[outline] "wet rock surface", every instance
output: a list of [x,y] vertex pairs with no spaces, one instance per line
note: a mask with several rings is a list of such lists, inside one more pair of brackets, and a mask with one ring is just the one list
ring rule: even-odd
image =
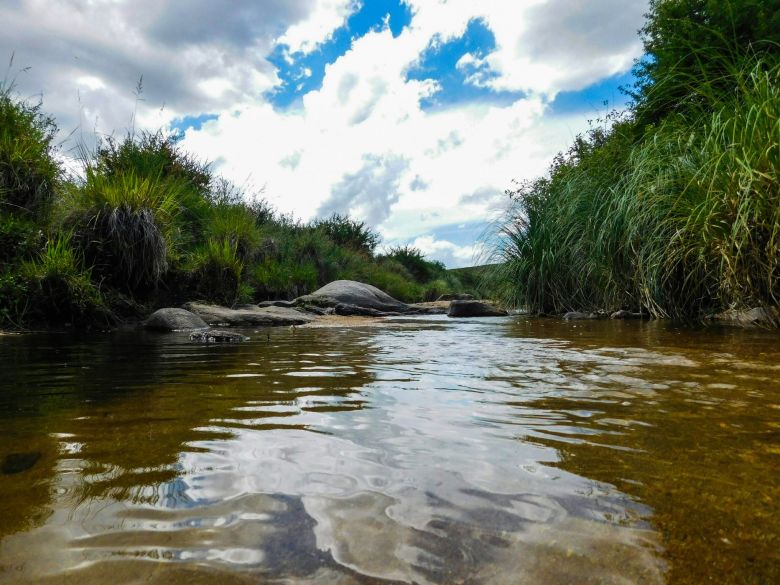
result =
[[299,297],[295,302],[298,305],[314,305],[322,307],[335,307],[339,305],[347,305],[375,311],[387,314],[399,314],[409,312],[409,305],[395,299],[383,291],[371,285],[354,281],[344,280],[338,280],[330,283],[310,294]]
[[211,305],[199,303],[188,303],[183,307],[201,318],[209,325],[214,326],[269,326],[302,325],[310,322],[315,317],[303,313],[295,309],[276,306],[248,308],[232,309],[216,305]]
[[248,341],[249,337],[233,332],[209,329],[209,330],[195,332],[190,335],[190,340],[194,342],[205,343],[238,343]]
[[199,316],[187,310],[179,308],[165,308],[155,311],[144,323],[144,327],[148,329],[163,331],[174,331],[200,329],[207,328],[208,324]]
[[448,317],[483,317],[504,316],[508,315],[508,312],[493,305],[487,302],[471,300],[457,300],[451,302],[448,312]]

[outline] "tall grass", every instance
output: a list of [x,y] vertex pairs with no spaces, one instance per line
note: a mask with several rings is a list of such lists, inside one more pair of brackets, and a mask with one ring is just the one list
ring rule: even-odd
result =
[[43,113],[40,103],[32,104],[16,97],[12,81],[0,81],[0,213],[31,214],[43,220],[53,200],[60,175],[60,168],[54,156],[53,140],[57,130],[52,118]]
[[548,313],[597,308],[642,310],[659,317],[694,317],[731,307],[774,306],[780,305],[780,144],[780,68],[775,60],[763,57],[744,59],[739,67],[722,68],[730,71],[732,92],[726,95],[712,91],[709,78],[700,78],[694,106],[669,115],[637,136],[638,129],[633,119],[615,120],[579,139],[569,152],[556,158],[549,177],[522,186],[513,193],[513,203],[497,234],[494,258],[502,262],[495,275],[505,301]]

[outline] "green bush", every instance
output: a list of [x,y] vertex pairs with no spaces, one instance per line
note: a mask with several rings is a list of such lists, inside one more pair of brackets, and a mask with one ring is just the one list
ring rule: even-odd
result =
[[206,243],[196,248],[191,254],[186,267],[190,275],[193,290],[205,300],[217,302],[228,305],[234,304],[242,292],[241,288],[244,265],[239,256],[237,246],[227,238],[218,239],[210,238]]
[[320,231],[334,243],[368,255],[372,254],[381,240],[380,236],[360,221],[354,220],[347,216],[338,214],[334,214],[326,219],[316,219],[311,226]]
[[130,171],[119,174],[103,174],[95,167],[87,167],[85,184],[71,188],[63,203],[66,227],[75,231],[77,241],[96,274],[124,292],[143,293],[154,290],[169,267],[170,260],[178,258],[183,237],[181,225],[178,220],[183,211],[188,186],[181,181],[156,177],[142,176]]
[[0,269],[18,261],[28,258],[40,250],[45,240],[43,233],[38,223],[29,218],[12,214],[6,214],[0,213]]
[[31,104],[14,96],[12,84],[0,83],[0,213],[32,214],[38,218],[44,218],[54,198],[61,170],[55,159],[52,142],[57,131],[53,119],[43,113],[40,104]]
[[25,262],[21,267],[20,273],[25,283],[26,290],[30,296],[29,306],[32,320],[49,323],[59,323],[64,322],[85,325],[101,321],[106,322],[108,317],[100,292],[92,283],[89,271],[82,268],[82,262],[78,252],[74,250],[70,243],[70,234],[63,233],[47,242],[42,252],[33,260]]

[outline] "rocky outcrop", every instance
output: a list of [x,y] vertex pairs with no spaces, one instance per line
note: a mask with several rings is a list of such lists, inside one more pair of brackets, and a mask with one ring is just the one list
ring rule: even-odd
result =
[[409,312],[409,306],[394,298],[374,286],[350,280],[339,280],[329,283],[311,294],[298,297],[294,303],[299,306],[313,305],[320,307],[335,307],[340,304],[372,310],[384,314],[400,314]]
[[314,317],[294,309],[274,306],[236,309],[232,309],[216,305],[210,305],[199,303],[187,303],[184,308],[202,318],[208,325],[215,326],[270,326],[301,325],[311,322]]
[[155,311],[144,323],[144,327],[148,329],[163,331],[176,331],[200,329],[208,328],[208,324],[199,316],[187,310],[179,308],[165,308]]
[[451,302],[448,312],[448,317],[485,317],[504,316],[508,315],[507,311],[500,309],[489,303],[473,300],[457,300]]
[[190,340],[194,342],[205,343],[235,343],[247,341],[250,339],[243,335],[233,332],[209,329],[208,330],[200,331],[190,334]]

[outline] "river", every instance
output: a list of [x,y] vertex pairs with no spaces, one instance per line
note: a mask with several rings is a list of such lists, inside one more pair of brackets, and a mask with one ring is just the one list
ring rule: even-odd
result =
[[780,584],[780,342],[776,331],[680,327],[660,322],[568,322],[520,317],[462,320],[436,316],[389,321],[385,327],[243,330],[252,340],[244,344],[207,346],[191,343],[186,334],[155,334],[133,331],[106,334],[38,334],[0,338],[0,583],[187,583],[318,583],[609,584]]

